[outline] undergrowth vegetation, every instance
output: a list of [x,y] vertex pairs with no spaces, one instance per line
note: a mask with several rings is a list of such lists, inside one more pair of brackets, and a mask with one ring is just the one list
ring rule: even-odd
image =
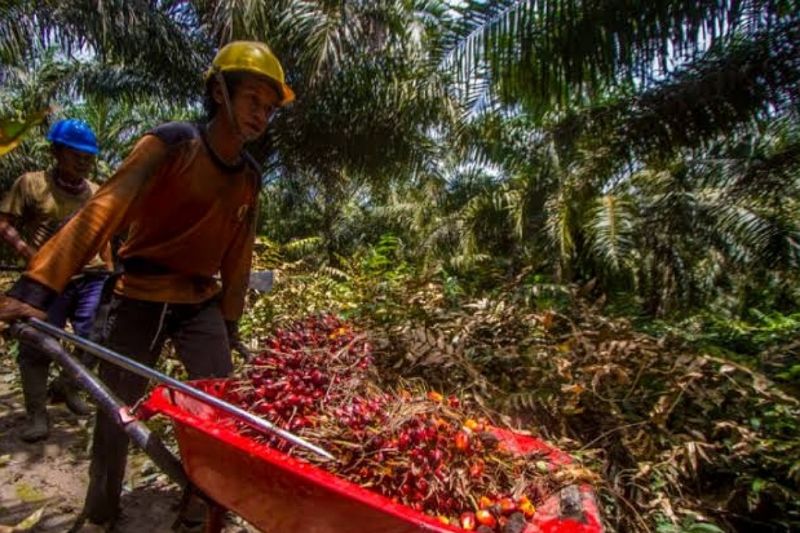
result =
[[306,260],[286,261],[292,250],[263,242],[259,265],[277,268],[276,291],[251,303],[246,331],[254,338],[310,313],[333,312],[353,320],[368,332],[384,377],[399,379],[418,377],[441,391],[468,394],[506,424],[545,437],[574,454],[595,481],[605,519],[613,531],[784,531],[800,527],[800,404],[790,385],[797,381],[797,315],[752,313],[751,321],[723,321],[705,313],[673,322],[649,323],[649,334],[624,317],[609,317],[603,303],[587,297],[587,287],[546,285],[529,276],[511,280],[503,287],[480,294],[468,294],[455,278],[440,272],[424,277],[399,258],[396,238],[385,237],[381,245],[348,260],[339,269],[311,267]]

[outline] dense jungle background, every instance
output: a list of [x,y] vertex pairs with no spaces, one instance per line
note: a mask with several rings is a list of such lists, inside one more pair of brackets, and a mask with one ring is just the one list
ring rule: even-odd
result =
[[[102,145],[94,179],[107,180],[142,133],[166,120],[202,120],[202,74],[219,46],[233,39],[266,40],[279,56],[299,99],[274,117],[266,137],[250,148],[264,167],[256,267],[276,270],[275,291],[250,301],[244,331],[250,340],[311,312],[335,312],[353,321],[372,338],[386,377],[422,378],[438,390],[468,394],[507,423],[544,437],[576,456],[595,484],[608,530],[709,533],[721,531],[787,531],[800,529],[800,35],[800,4],[791,0],[558,0],[508,1],[364,0],[50,1],[11,0],[0,3],[0,116],[9,132],[29,130],[20,146],[0,160],[0,187],[4,192],[19,174],[50,165],[45,129],[58,117],[80,117],[92,124]],[[4,263],[15,262],[5,246]]]

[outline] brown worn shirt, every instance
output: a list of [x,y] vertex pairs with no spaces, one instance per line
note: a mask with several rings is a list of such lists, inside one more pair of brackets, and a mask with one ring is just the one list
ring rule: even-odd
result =
[[[26,277],[60,293],[71,276],[113,236],[127,229],[127,239],[118,253],[122,262],[133,260],[159,266],[155,272],[138,272],[134,269],[122,275],[116,286],[116,293],[136,299],[174,303],[199,303],[221,293],[221,309],[226,320],[237,320],[242,313],[250,268],[255,230],[255,216],[259,177],[251,166],[228,167],[212,155],[200,130],[189,123],[170,123],[157,128],[142,138],[115,174],[100,188],[92,199],[30,260]],[[221,278],[221,287],[213,278],[217,273]]]
[[[20,176],[0,202],[0,213],[10,216],[14,224],[31,247],[38,248],[71,216],[85,204],[97,190],[99,185],[90,181],[86,182],[87,186],[79,193],[73,194],[56,185],[53,169],[45,171],[30,172]],[[110,263],[99,256],[95,256],[86,267],[91,268],[104,269],[110,267]]]

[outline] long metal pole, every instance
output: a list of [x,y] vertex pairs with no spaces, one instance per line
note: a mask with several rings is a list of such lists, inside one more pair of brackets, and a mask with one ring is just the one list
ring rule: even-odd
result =
[[28,323],[33,327],[41,331],[67,341],[108,362],[123,368],[137,375],[153,380],[217,408],[237,418],[256,429],[276,435],[292,443],[307,449],[328,460],[335,461],[335,457],[320,447],[236,406],[159,372],[154,370],[149,367],[88,340],[68,332],[36,318],[31,318]]

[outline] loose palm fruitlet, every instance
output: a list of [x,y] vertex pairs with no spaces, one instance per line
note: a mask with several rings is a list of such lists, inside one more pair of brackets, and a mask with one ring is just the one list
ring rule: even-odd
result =
[[[463,399],[425,390],[422,386],[406,383],[401,387],[383,387],[373,363],[373,348],[365,336],[356,332],[351,325],[330,314],[306,318],[264,340],[262,349],[246,368],[244,376],[228,389],[226,399],[272,422],[326,448],[340,460],[337,464],[321,463],[323,467],[351,481],[464,530],[510,533],[522,531],[526,520],[536,512],[536,506],[552,488],[550,478],[535,467],[536,459],[509,453],[489,429],[487,418],[468,414],[469,406]],[[263,436],[241,425],[240,431],[277,449],[316,463],[318,458],[275,437]]]

